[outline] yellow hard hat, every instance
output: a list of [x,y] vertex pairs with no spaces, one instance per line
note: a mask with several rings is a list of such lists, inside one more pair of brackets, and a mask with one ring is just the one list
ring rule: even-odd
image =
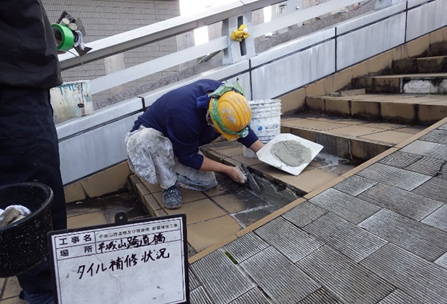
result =
[[241,137],[246,137],[248,134],[248,125],[251,119],[251,111],[247,101],[243,95],[233,91],[228,91],[218,98],[211,98],[209,106],[209,111],[213,124],[220,133],[229,141],[235,140]]

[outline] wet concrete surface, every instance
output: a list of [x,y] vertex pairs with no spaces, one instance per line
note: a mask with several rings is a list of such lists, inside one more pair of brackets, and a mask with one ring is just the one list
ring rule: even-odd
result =
[[137,197],[135,193],[129,192],[123,192],[105,196],[67,204],[67,217],[71,217],[83,215],[100,211],[102,211],[107,219],[107,223],[115,223],[115,215],[119,212],[126,212],[129,221],[151,216],[146,208]]
[[260,194],[251,189],[248,183],[242,184],[237,184],[229,178],[221,174],[216,174],[219,186],[224,193],[234,195],[238,198],[238,202],[242,204],[242,210],[230,214],[233,218],[237,220],[242,227],[246,227],[252,224],[268,215],[286,205],[297,198],[299,197],[290,190],[274,184],[255,174],[252,175],[258,183],[261,189]]

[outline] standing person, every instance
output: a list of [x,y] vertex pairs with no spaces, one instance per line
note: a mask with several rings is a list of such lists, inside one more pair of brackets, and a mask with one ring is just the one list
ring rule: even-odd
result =
[[200,152],[199,147],[211,142],[222,135],[227,140],[237,140],[245,146],[256,152],[264,146],[249,126],[251,111],[241,88],[237,82],[233,86],[209,79],[203,79],[171,91],[165,94],[155,101],[135,122],[133,127],[126,137],[127,153],[131,169],[150,183],[155,184],[159,183],[163,191],[163,203],[166,208],[171,209],[181,208],[182,200],[179,187],[200,191],[206,191],[215,187],[218,183],[215,176],[215,172],[226,174],[235,181],[241,183],[245,181],[241,173],[236,167],[217,162],[206,157]]
[[[65,200],[59,164],[58,138],[53,120],[53,112],[50,102],[49,89],[62,83],[55,41],[50,23],[40,0],[2,0],[0,7],[0,162],[0,186],[23,182],[40,182],[49,186],[54,191],[54,198],[51,209],[54,229],[66,229],[66,217]],[[17,276],[22,291],[20,297],[31,304],[44,304],[53,303],[53,288],[49,263],[45,260],[37,266]]]

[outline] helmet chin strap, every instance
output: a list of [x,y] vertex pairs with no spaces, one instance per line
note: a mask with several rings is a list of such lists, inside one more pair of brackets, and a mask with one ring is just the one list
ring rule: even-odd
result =
[[206,118],[207,124],[211,127],[217,132],[219,133],[219,132],[215,125],[214,124],[209,111],[208,109],[206,113]]

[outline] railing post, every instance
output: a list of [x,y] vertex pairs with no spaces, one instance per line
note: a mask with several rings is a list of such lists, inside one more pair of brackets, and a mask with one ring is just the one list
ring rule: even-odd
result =
[[402,2],[406,2],[408,0],[377,0],[375,4],[375,10],[379,10]]
[[232,17],[223,21],[222,28],[222,35],[227,35],[228,39],[228,48],[224,50],[223,63],[224,65],[228,65],[239,62],[246,59],[253,57],[255,54],[255,48],[254,37],[251,35],[244,39],[240,42],[231,39],[230,36],[233,31],[238,29],[242,24],[246,25],[250,34],[252,22],[252,17],[251,12],[237,17]]

